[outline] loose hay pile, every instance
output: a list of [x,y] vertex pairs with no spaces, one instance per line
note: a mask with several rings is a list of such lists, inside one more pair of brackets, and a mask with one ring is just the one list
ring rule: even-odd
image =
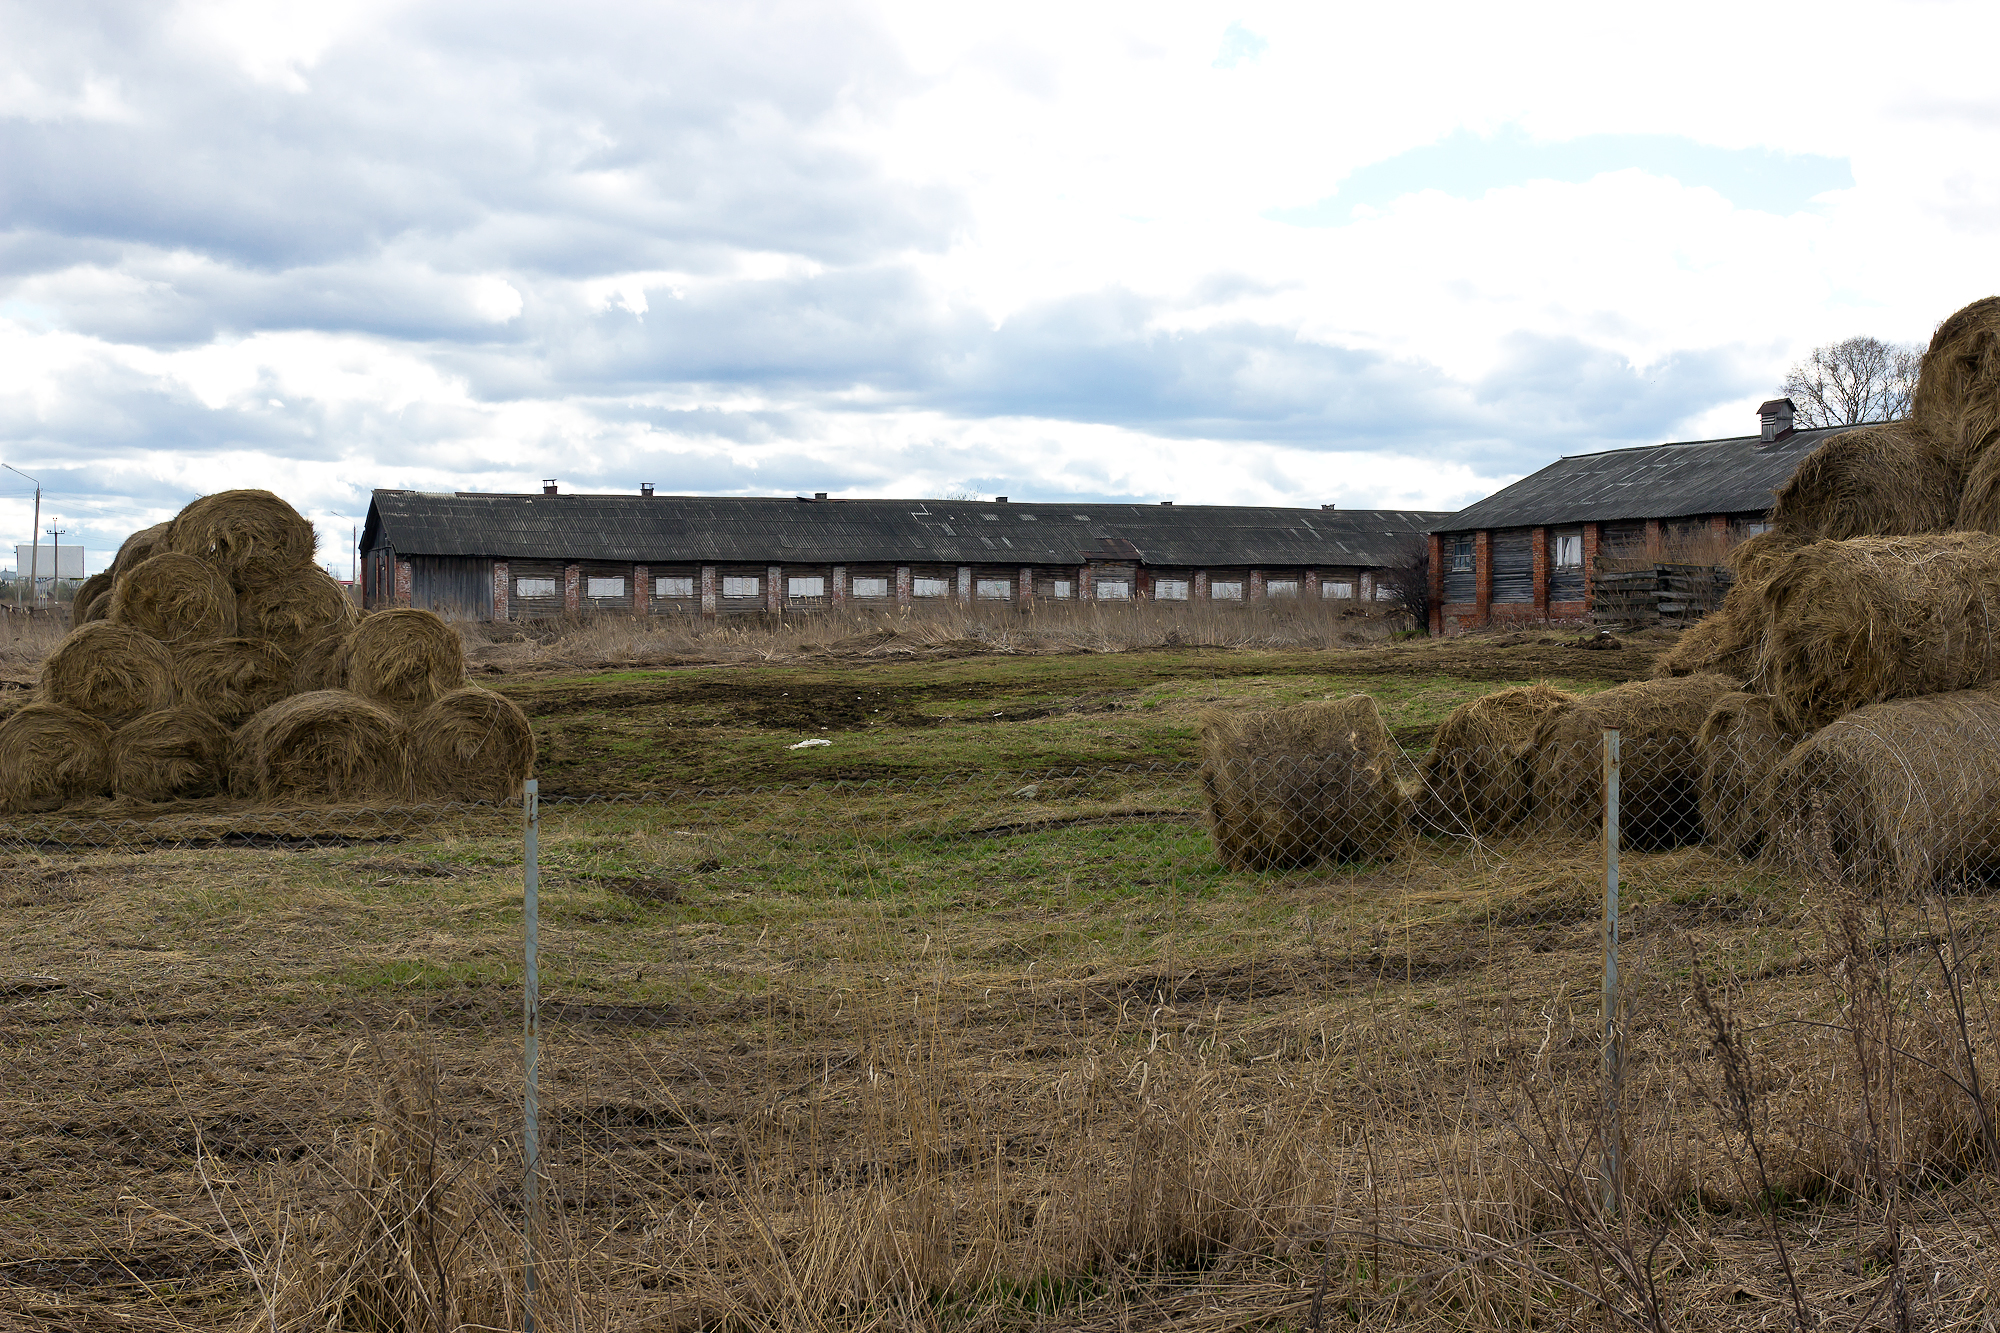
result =
[[465,687],[449,692],[423,710],[411,727],[410,745],[416,793],[419,799],[508,801],[518,797],[533,766],[536,747],[528,719],[518,706],[500,695],[475,687]]
[[1200,722],[1201,777],[1209,829],[1221,861],[1232,868],[1257,870],[1300,867],[1323,861],[1375,860],[1391,856],[1408,839],[1408,799],[1395,782],[1391,741],[1373,698],[1360,696],[1250,713],[1205,712]]
[[144,802],[163,802],[214,796],[226,791],[226,763],[231,732],[220,721],[198,708],[184,705],[146,714],[120,728],[110,739],[111,786],[117,796]]
[[1506,689],[1456,707],[1437,730],[1422,768],[1423,794],[1421,816],[1425,825],[1449,834],[1489,835],[1514,827],[1531,813],[1532,740],[1544,720],[1574,705],[1575,696],[1544,684]]
[[1850,886],[1915,892],[1959,881],[1988,877],[2000,868],[2000,697],[1982,689],[1871,705],[1839,719],[1796,748],[1779,769],[1774,780],[1785,799],[1776,839],[1782,860],[1821,879]]
[[1762,695],[1729,692],[1716,700],[1696,737],[1700,768],[1699,811],[1707,840],[1748,858],[1758,855],[1767,843],[1782,797],[1775,783],[1775,773],[1801,738],[1783,727],[1774,698]]
[[46,702],[33,702],[19,709],[0,724],[0,813],[44,812],[109,794],[112,788],[111,730],[105,723],[81,711]]
[[345,649],[349,689],[359,696],[404,715],[412,715],[464,684],[465,669],[462,640],[450,625],[429,611],[401,608],[368,615],[349,636]]
[[1534,813],[1537,826],[1557,836],[1592,836],[1601,833],[1604,802],[1602,735],[1609,728],[1621,732],[1620,843],[1639,850],[1665,849],[1703,840],[1699,803],[1700,767],[1696,747],[1697,735],[1715,702],[1735,687],[1727,678],[1711,674],[1633,682],[1580,698],[1571,708],[1550,715],[1539,727],[1533,742]]
[[344,691],[321,691],[288,698],[260,712],[234,734],[228,757],[230,792],[237,797],[263,802],[290,801],[336,803],[361,803],[409,797],[409,768],[405,727],[392,713]]
[[110,601],[110,620],[142,632],[171,647],[237,634],[238,620],[236,593],[220,570],[191,556],[168,552],[156,555],[136,564],[117,579]]
[[75,709],[114,728],[144,713],[174,705],[177,698],[173,661],[166,647],[140,631],[109,622],[96,622],[73,629],[42,663],[38,696],[46,702]]

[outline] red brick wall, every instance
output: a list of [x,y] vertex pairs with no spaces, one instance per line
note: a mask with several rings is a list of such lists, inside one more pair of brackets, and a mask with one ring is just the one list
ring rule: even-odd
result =
[[492,568],[492,601],[493,605],[492,618],[496,621],[507,621],[510,616],[509,596],[511,591],[509,568],[507,561],[494,561]]
[[650,613],[651,584],[649,567],[644,565],[634,565],[632,574],[633,580],[632,611],[636,617],[647,617]]
[[563,584],[564,612],[568,615],[579,615],[581,607],[581,567],[576,564],[565,565]]
[[1531,530],[1530,536],[1533,588],[1532,605],[1535,618],[1544,619],[1548,618],[1549,592],[1549,562],[1548,533],[1546,527],[1536,527]]

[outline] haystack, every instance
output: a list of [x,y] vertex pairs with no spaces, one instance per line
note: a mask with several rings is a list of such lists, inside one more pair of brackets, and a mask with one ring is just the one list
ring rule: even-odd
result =
[[1773,775],[1801,738],[1786,730],[1779,719],[1776,701],[1762,694],[1728,693],[1716,700],[1696,737],[1700,769],[1699,809],[1706,840],[1749,858],[1758,855],[1767,842],[1781,799]]
[[247,638],[226,638],[191,644],[176,651],[174,661],[183,699],[218,719],[227,728],[239,727],[254,714],[291,695],[295,689],[291,659],[274,644]]
[[238,634],[237,598],[225,575],[212,565],[188,555],[168,552],[154,556],[133,566],[118,578],[111,600],[111,620],[146,633],[170,647]]
[[309,644],[293,655],[293,689],[300,693],[329,689],[345,689],[347,682],[346,649],[348,635],[344,632],[329,635]]
[[1700,767],[1695,740],[1716,699],[1735,688],[1726,677],[1708,674],[1628,683],[1580,698],[1571,708],[1550,715],[1539,727],[1533,743],[1534,814],[1537,826],[1557,836],[1600,836],[1603,811],[1603,731],[1615,728],[1621,732],[1620,825],[1622,845],[1641,850],[1667,848],[1702,841],[1699,805]]
[[240,631],[244,636],[266,640],[294,655],[330,635],[344,635],[357,625],[361,615],[344,588],[317,566],[308,566],[286,576],[246,587],[237,600]]
[[2000,872],[2000,697],[1977,689],[1876,704],[1839,719],[1796,748],[1778,770],[1774,782],[1784,797],[1775,839],[1781,859],[1838,884],[1887,890],[1916,891]]
[[1308,703],[1277,710],[1238,713],[1208,712],[1201,717],[1201,777],[1210,831],[1222,863],[1238,869],[1292,868],[1317,862],[1379,859],[1393,854],[1407,838],[1408,800],[1395,783],[1390,739],[1372,697],[1357,695],[1343,700]]
[[109,600],[107,594],[112,590],[113,580],[108,572],[100,572],[89,577],[80,584],[73,597],[71,609],[71,624],[76,626],[107,618]]
[[1761,597],[1771,575],[1799,544],[1779,532],[1766,532],[1749,538],[1730,551],[1728,559],[1735,578],[1720,607],[1683,632],[1677,643],[1657,660],[1651,674],[1658,679],[1713,673],[1744,682],[1754,675],[1761,629]]
[[115,728],[142,714],[174,705],[177,699],[173,663],[167,648],[139,630],[109,622],[94,622],[68,633],[43,662],[39,686],[41,700],[74,709]]
[[171,550],[200,558],[224,571],[234,584],[243,589],[283,579],[312,564],[315,542],[312,527],[288,503],[266,490],[233,490],[199,498],[185,507],[172,523],[165,545]]
[[536,744],[526,715],[512,701],[485,689],[466,687],[449,692],[421,712],[409,730],[415,792],[420,799],[506,801],[518,797],[533,767]]
[[144,715],[121,728],[111,736],[110,751],[115,795],[149,803],[214,796],[226,790],[225,769],[230,736],[225,725],[199,708],[184,705]]
[[1797,543],[1886,535],[1910,535],[1948,532],[1958,527],[1963,475],[1944,441],[1912,421],[1901,421],[1860,427],[1829,438],[1803,460],[1790,478],[1776,491],[1772,519],[1775,531]]
[[46,702],[34,702],[19,709],[0,723],[0,811],[19,813],[59,809],[74,802],[108,794],[112,786],[111,750],[112,732],[106,724],[85,712]]
[[[1971,303],[1946,318],[1935,331],[1922,362],[1912,404],[1912,420],[1946,443],[1955,463],[1976,470],[1978,461],[2000,437],[2000,297],[1988,297]],[[1983,482],[1994,471],[1990,467],[1981,473]],[[1992,531],[1986,523],[1970,525]],[[1974,486],[1968,481],[1968,503]]]
[[1525,819],[1530,812],[1532,767],[1529,746],[1543,720],[1575,703],[1575,696],[1544,684],[1502,690],[1462,704],[1439,726],[1422,768],[1423,798],[1419,817],[1436,831],[1452,835],[1482,835],[1504,831]]
[[169,520],[134,533],[122,543],[109,571],[115,579],[140,563],[165,549],[164,543],[173,524]]
[[464,684],[464,659],[462,642],[454,628],[430,611],[399,607],[366,616],[350,635],[346,647],[348,686],[355,694],[408,717]]
[[1930,536],[1865,538],[1813,544],[1792,554],[1765,586],[1758,687],[1777,698],[1786,727],[1803,735],[1867,704],[1983,686],[2000,676],[2000,535],[1956,533]]
[[407,800],[409,795],[407,733],[398,719],[388,711],[343,691],[331,690],[292,696],[256,714],[232,739],[228,760],[230,793],[238,797],[260,801],[290,801],[316,803],[368,803]]

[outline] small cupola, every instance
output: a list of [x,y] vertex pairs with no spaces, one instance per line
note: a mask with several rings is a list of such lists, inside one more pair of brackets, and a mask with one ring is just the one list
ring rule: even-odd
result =
[[1788,397],[1765,401],[1759,408],[1760,422],[1760,443],[1767,444],[1783,440],[1794,432],[1795,405]]
[[652,497],[655,493],[655,487],[653,483],[642,483],[640,486],[640,494],[644,497]]
[[558,495],[558,490],[557,481],[554,479],[544,479],[542,493],[547,496]]

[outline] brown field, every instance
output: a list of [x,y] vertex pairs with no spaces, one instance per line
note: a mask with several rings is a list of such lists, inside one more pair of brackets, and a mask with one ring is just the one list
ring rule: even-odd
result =
[[1372,693],[1399,745],[1416,754],[1450,708],[1499,686],[1543,680],[1578,693],[1645,676],[1661,641],[1589,648],[1567,633],[1388,643],[1377,623],[1348,647],[1265,625],[1244,644],[1037,642],[905,630],[714,645],[705,663],[595,626],[546,643],[473,644],[474,669],[530,712],[541,748],[542,1211],[535,1223],[521,1183],[521,811],[100,810],[0,828],[0,1010],[9,1140],[0,1169],[0,1326],[59,1329],[522,1327],[527,1233],[537,1242],[540,1327],[570,1329],[1602,1327],[1843,1326],[1988,1327],[1996,1228],[1989,898],[1975,889],[1911,904],[1856,901],[1700,848],[1625,856],[1625,1013],[1616,1209],[1605,1210],[1599,848],[1586,841],[1423,842],[1390,862],[1292,872],[1227,872],[1209,850],[1190,765],[1199,710]]

